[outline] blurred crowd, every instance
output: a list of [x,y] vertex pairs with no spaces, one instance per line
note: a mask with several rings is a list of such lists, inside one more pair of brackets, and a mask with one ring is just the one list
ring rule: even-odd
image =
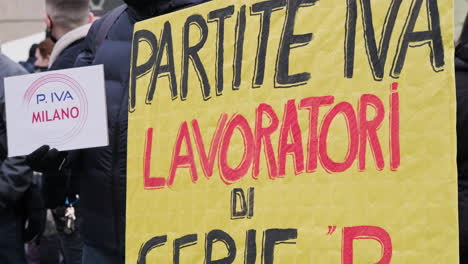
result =
[[[100,18],[95,17],[89,10],[90,0],[37,0],[46,2],[46,15],[45,19],[46,39],[30,47],[28,60],[16,63],[0,53],[0,264],[46,263],[57,264],[91,264],[124,263],[125,233],[125,213],[128,88],[131,46],[133,27],[136,22],[198,4],[206,0],[124,0],[126,4],[117,8]],[[64,152],[44,146],[24,157],[7,158],[6,130],[3,89],[3,79],[11,76],[99,64],[104,64],[107,100],[109,135],[109,146],[105,147]],[[468,135],[468,23],[466,23],[461,37],[457,44],[456,55],[458,159],[460,234],[460,253],[461,263],[468,263],[468,179],[468,142],[463,135]]]

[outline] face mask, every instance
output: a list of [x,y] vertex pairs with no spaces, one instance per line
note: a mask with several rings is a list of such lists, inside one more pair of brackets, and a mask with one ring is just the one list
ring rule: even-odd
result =
[[46,38],[48,38],[54,43],[56,43],[58,41],[57,38],[54,37],[52,33],[53,23],[51,18],[49,17],[51,16],[47,16],[47,17],[50,22],[50,27],[47,27],[45,32],[46,36]]
[[46,28],[45,35],[46,33],[46,38],[49,38],[52,42],[56,43],[58,40],[54,37],[52,33],[52,29],[50,28]]

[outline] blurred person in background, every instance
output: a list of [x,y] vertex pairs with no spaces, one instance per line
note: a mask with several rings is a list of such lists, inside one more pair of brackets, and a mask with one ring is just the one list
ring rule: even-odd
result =
[[45,213],[41,196],[37,186],[32,183],[32,170],[27,166],[25,157],[21,157],[7,158],[6,126],[4,102],[4,78],[18,75],[27,74],[27,70],[0,53],[0,263],[5,264],[26,264],[24,243],[32,240],[41,235],[44,229]]
[[[126,173],[128,102],[128,88],[130,65],[130,59],[134,24],[139,21],[192,6],[205,1],[203,0],[125,0],[128,6],[124,5],[115,9],[94,23],[91,28],[85,40],[85,50],[78,56],[75,66],[104,65],[110,146],[79,150],[69,152],[67,162],[73,176],[78,175],[82,187],[80,191],[80,202],[83,219],[81,230],[84,241],[83,256],[83,264],[118,264],[125,263],[124,255],[125,251]],[[60,155],[56,149],[49,150],[49,146],[44,146],[31,153],[28,157],[29,164],[37,170],[43,171],[47,174],[57,174],[66,155]],[[54,166],[44,166],[47,164],[54,164]]]
[[35,68],[35,72],[42,72],[47,70],[50,58],[54,44],[50,39],[45,39],[45,40],[39,43],[35,51],[35,57],[36,59],[34,63]]
[[35,72],[35,68],[34,64],[36,60],[36,51],[38,44],[36,43],[34,44],[32,44],[29,50],[29,55],[27,60],[25,61],[21,61],[18,63],[30,73],[34,73]]
[[[45,22],[47,27],[46,31],[46,35],[55,42],[50,58],[47,62],[46,66],[51,70],[59,70],[72,68],[79,53],[84,50],[85,45],[84,40],[94,19],[94,15],[90,11],[90,0],[45,0],[46,12]],[[54,173],[50,173],[45,176],[43,180],[43,191],[46,207],[52,209],[52,213],[55,220],[55,225],[59,236],[61,247],[66,264],[81,264],[83,243],[79,232],[81,220],[80,204],[79,197],[79,184],[77,177],[72,177],[67,169],[64,169],[61,174]],[[73,215],[69,213],[73,210]],[[73,216],[73,221],[69,218]]]
[[92,12],[90,12],[90,0],[45,0],[46,6],[46,15],[45,22],[47,27],[46,34],[49,38],[55,42],[55,46],[52,53],[49,63],[49,70],[55,70],[71,68],[73,67],[77,56],[84,48],[84,40],[88,32],[91,25],[95,18]]
[[460,254],[460,264],[468,264],[468,141],[467,137],[468,133],[468,15],[464,23],[461,35],[457,43],[455,51],[456,88],[457,110],[457,121],[456,125],[457,131],[457,156],[458,178],[458,195],[459,217],[459,240],[460,246],[459,250]]

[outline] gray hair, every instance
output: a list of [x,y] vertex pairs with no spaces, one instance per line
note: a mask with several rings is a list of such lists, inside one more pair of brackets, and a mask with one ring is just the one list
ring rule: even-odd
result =
[[47,14],[51,19],[56,26],[63,28],[67,30],[71,30],[83,25],[87,23],[88,15],[90,11],[90,0],[46,0],[46,10]]

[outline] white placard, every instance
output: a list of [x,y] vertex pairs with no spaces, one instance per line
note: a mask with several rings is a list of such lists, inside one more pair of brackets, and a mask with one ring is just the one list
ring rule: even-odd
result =
[[103,65],[93,66],[12,77],[5,79],[5,95],[8,145],[8,157],[26,155],[43,145],[48,145],[61,151],[104,146],[108,145],[107,111],[105,95],[104,76]]

